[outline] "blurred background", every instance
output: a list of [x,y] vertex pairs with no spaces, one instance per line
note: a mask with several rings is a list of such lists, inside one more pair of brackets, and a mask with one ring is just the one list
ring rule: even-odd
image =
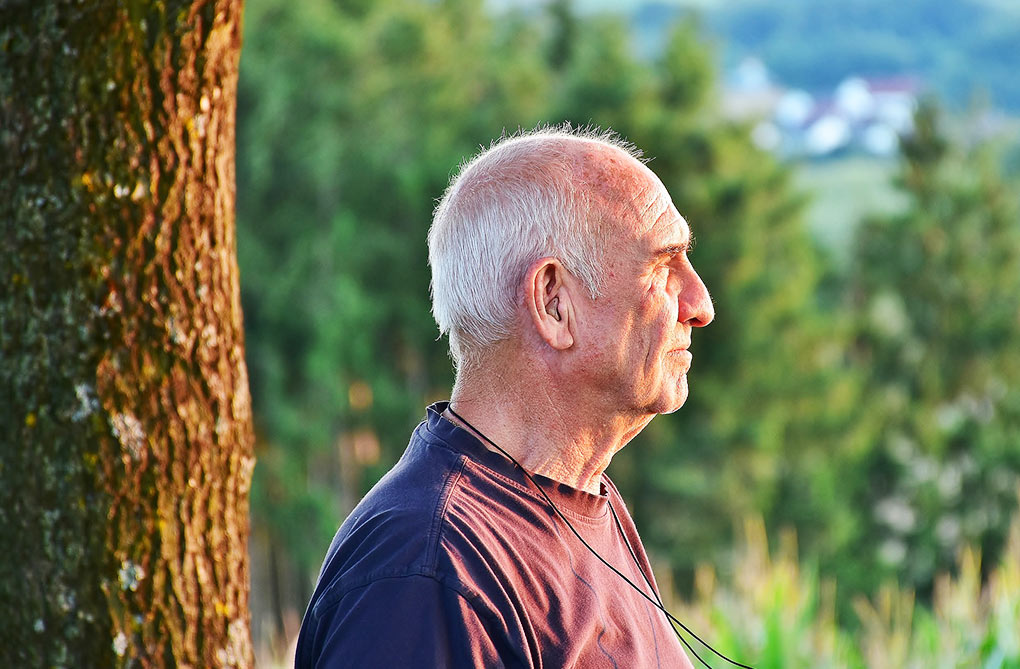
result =
[[252,491],[252,618],[260,666],[284,665],[326,549],[341,520],[399,456],[428,403],[448,396],[453,371],[430,314],[425,236],[433,208],[457,165],[503,133],[551,122],[611,127],[643,149],[698,237],[692,259],[714,296],[718,319],[696,335],[691,399],[678,414],[657,419],[617,457],[609,471],[635,516],[664,591],[698,631],[755,667],[1020,667],[1020,531],[1015,523],[1020,463],[1020,5],[1012,0],[678,0],[674,2],[523,0],[246,0],[238,111],[238,242],[258,459]]

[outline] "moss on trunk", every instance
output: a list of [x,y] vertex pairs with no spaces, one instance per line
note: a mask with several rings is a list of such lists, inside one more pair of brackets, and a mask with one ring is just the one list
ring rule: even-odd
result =
[[146,2],[6,1],[0,7],[0,438],[0,611],[0,666],[249,666],[252,662],[248,615],[248,487],[253,463],[250,406],[244,358],[234,232],[234,111],[240,36],[240,0]]

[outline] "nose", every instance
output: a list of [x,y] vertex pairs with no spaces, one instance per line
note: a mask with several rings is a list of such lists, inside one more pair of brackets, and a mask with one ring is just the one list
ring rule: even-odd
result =
[[703,327],[709,324],[715,317],[714,306],[706,286],[696,271],[690,266],[690,276],[685,283],[685,288],[679,296],[680,303],[678,316],[679,320],[694,327]]

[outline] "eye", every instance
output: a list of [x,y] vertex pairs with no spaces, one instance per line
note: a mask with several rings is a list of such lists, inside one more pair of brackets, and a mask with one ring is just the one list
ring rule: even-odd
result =
[[667,262],[654,264],[648,271],[647,280],[649,288],[663,289],[668,284],[673,273],[671,265]]

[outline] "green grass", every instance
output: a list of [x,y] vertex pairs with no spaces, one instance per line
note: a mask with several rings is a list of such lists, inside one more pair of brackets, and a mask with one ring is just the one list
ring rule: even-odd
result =
[[903,210],[907,203],[904,195],[893,188],[892,181],[899,169],[895,160],[854,157],[839,160],[805,163],[795,166],[795,185],[812,197],[806,215],[806,223],[813,237],[833,254],[834,259],[841,264],[848,260],[854,233],[861,220],[869,215],[888,214]]
[[[785,536],[776,554],[770,553],[763,523],[756,521],[747,522],[741,546],[737,549],[733,581],[718,583],[713,568],[700,569],[692,602],[673,597],[672,607],[680,619],[726,654],[757,669],[918,669],[943,668],[1020,669],[1020,514],[1013,521],[1006,550],[984,581],[981,577],[980,555],[972,549],[962,548],[956,572],[938,577],[931,609],[916,604],[913,592],[893,584],[883,587],[872,599],[857,599],[854,608],[860,623],[852,631],[838,626],[834,613],[835,583],[820,580],[814,571],[798,562],[793,535]],[[712,667],[725,666],[724,661],[713,657]],[[712,654],[699,648],[698,653],[708,659]]]

